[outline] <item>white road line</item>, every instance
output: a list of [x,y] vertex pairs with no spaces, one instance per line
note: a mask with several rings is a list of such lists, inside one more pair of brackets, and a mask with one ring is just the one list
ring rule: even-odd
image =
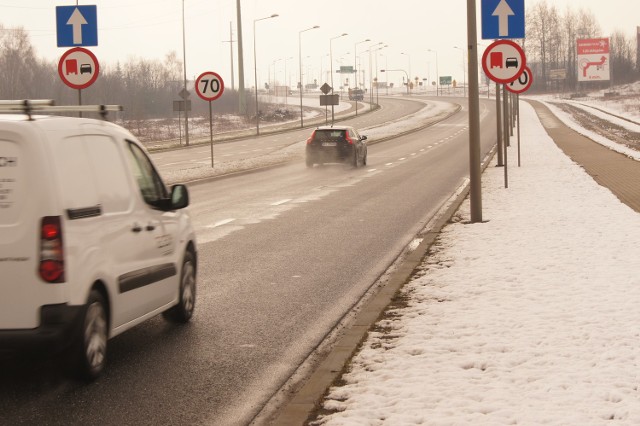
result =
[[387,163],[384,165],[389,166],[393,165],[393,163]]
[[293,200],[291,199],[284,199],[280,201],[278,201],[276,202],[271,204],[271,206],[277,206],[288,203],[289,202]]
[[219,221],[212,225],[207,225],[206,228],[214,228],[228,224],[236,220],[236,219],[231,218],[233,219],[227,219]]

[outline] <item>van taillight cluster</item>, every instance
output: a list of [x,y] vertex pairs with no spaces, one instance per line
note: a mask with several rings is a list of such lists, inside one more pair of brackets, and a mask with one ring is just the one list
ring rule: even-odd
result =
[[51,283],[60,283],[65,281],[64,268],[64,258],[62,234],[62,230],[60,216],[50,216],[42,218],[40,233],[40,260],[39,273],[41,278],[45,281]]

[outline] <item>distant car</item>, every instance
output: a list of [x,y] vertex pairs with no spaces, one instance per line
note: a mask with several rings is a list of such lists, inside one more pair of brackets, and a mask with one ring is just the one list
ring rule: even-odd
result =
[[80,69],[80,74],[82,74],[87,73],[92,74],[92,68],[91,64],[81,64]]
[[355,167],[367,164],[367,136],[360,135],[357,130],[349,126],[322,126],[315,129],[311,136],[308,138],[306,146],[306,163],[307,167],[313,167],[314,164],[345,162],[351,164]]
[[506,68],[512,68],[510,67],[518,68],[518,62],[517,58],[513,57],[510,57],[506,59],[506,64],[505,62]]

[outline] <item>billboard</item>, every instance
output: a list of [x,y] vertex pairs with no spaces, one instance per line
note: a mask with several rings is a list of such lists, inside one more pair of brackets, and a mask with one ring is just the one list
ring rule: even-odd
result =
[[610,80],[610,61],[609,38],[598,38],[596,39],[577,39],[577,46],[578,76],[578,81],[606,81]]

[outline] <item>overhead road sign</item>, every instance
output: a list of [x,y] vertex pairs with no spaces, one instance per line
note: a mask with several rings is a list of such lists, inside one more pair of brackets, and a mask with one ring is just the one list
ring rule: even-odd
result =
[[98,46],[97,27],[97,6],[93,5],[87,6],[56,6],[57,45],[59,47],[94,46]]
[[533,76],[531,71],[529,67],[525,67],[523,71],[520,76],[510,83],[505,86],[508,91],[518,94],[526,92],[531,86],[533,82]]
[[482,39],[517,39],[525,37],[525,13],[524,0],[482,0],[481,10],[482,22]]
[[99,72],[99,64],[95,55],[90,51],[80,47],[76,47],[65,52],[60,59],[58,66],[58,73],[64,83],[68,86],[75,89],[83,89],[93,84],[97,79]]
[[517,79],[526,67],[526,57],[522,48],[516,43],[510,40],[498,40],[491,44],[485,51],[482,58],[482,64],[485,74],[492,80],[501,84],[507,84]]
[[217,73],[208,71],[203,73],[196,79],[195,90],[199,97],[206,101],[212,101],[218,99],[222,94],[224,90],[224,85],[222,77]]

